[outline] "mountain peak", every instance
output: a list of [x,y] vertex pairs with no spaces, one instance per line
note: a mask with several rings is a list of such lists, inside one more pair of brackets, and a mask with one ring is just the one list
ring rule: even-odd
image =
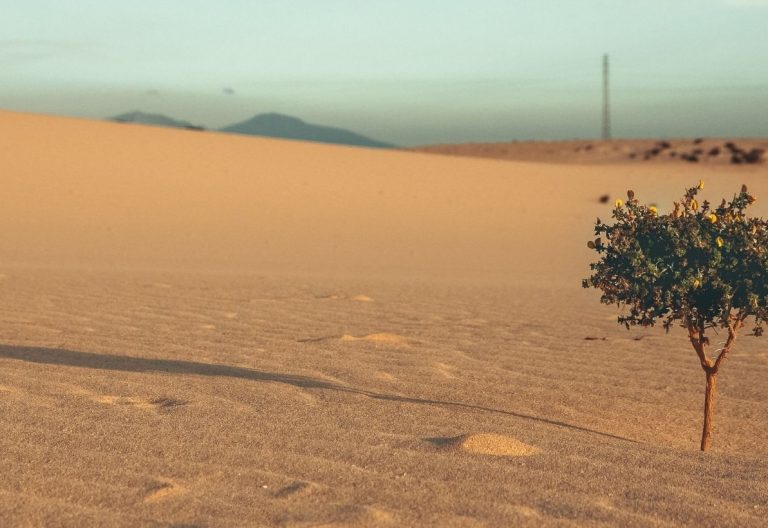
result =
[[156,114],[143,112],[135,110],[130,112],[125,113],[109,118],[109,120],[125,123],[131,123],[169,127],[191,129],[198,129],[202,128],[187,121],[177,120],[161,114]]
[[273,112],[256,115],[248,120],[219,129],[223,132],[257,136],[335,144],[358,146],[373,148],[393,148],[393,145],[378,141],[344,129],[311,124],[293,116]]
[[[376,148],[395,148],[395,145],[375,140],[345,129],[318,125],[308,123],[296,117],[275,112],[269,112],[256,115],[244,121],[219,129],[222,132],[283,139]],[[138,110],[134,110],[108,118],[112,121],[198,130],[204,129],[187,121],[177,120],[161,114],[146,113]]]
[[301,123],[305,123],[304,121],[296,117],[283,114],[275,112],[268,112],[255,115],[251,120],[268,120],[283,121]]

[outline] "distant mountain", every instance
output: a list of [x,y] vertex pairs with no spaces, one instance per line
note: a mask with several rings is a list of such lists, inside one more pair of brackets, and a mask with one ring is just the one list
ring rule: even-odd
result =
[[317,125],[307,123],[297,118],[276,113],[259,114],[248,120],[219,129],[223,132],[286,139],[377,148],[394,148],[394,145],[374,140],[344,129]]
[[178,120],[159,114],[155,114],[145,113],[137,111],[122,114],[109,118],[109,120],[125,123],[133,123],[158,126],[197,130],[201,130],[204,128],[185,121]]

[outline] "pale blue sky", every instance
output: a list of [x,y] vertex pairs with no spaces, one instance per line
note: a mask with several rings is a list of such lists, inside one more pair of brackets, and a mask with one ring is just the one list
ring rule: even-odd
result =
[[594,137],[600,134],[601,58],[605,51],[612,56],[613,135],[626,137],[721,136],[768,136],[768,0],[148,0],[0,0],[0,108],[100,118],[135,109],[160,113],[215,128],[262,112],[281,111],[317,123],[346,127],[378,139],[406,145],[422,143]]

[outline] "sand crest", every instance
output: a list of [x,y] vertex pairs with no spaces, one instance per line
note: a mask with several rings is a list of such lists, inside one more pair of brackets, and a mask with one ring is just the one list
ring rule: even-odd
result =
[[513,457],[530,456],[537,454],[542,451],[538,448],[524,443],[512,437],[490,433],[475,433],[473,434],[466,434],[448,438],[431,439],[431,441],[443,449],[452,450],[460,450],[476,454]]
[[379,343],[384,343],[402,345],[407,344],[405,338],[399,335],[390,333],[375,333],[357,337],[349,334],[345,334],[341,336],[340,340],[349,342],[354,341],[365,341]]
[[355,296],[351,298],[352,301],[361,302],[372,302],[374,299],[366,295],[361,294]]

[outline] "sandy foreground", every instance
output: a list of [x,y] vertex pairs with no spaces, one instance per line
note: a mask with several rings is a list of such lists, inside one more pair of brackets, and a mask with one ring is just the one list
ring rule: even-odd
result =
[[609,217],[610,206],[597,201],[602,194],[620,198],[628,187],[664,212],[686,187],[705,179],[705,198],[729,196],[745,182],[758,198],[757,213],[768,215],[767,166],[611,163],[573,165],[500,161],[337,147],[0,112],[0,424],[0,526],[228,527],[239,526],[764,526],[768,513],[768,340],[743,337],[720,376],[713,451],[703,456],[698,450],[705,378],[682,331],[624,330],[615,323],[617,309],[599,305],[597,293],[579,287],[591,256],[585,245],[596,216]]

